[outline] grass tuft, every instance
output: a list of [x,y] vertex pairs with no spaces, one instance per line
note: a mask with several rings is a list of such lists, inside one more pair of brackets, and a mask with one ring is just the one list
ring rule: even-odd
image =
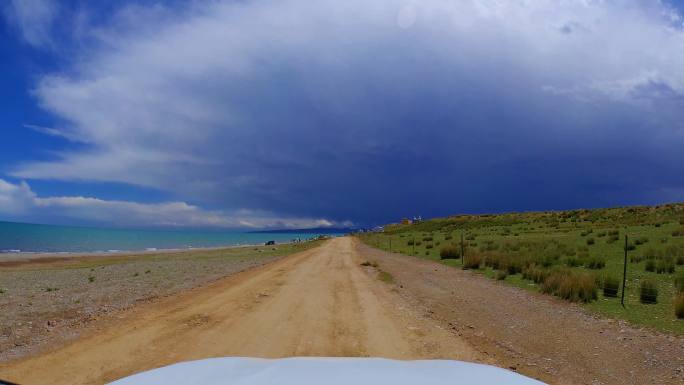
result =
[[675,297],[674,304],[675,314],[678,319],[684,319],[684,293],[680,293]]
[[602,258],[597,256],[591,258],[586,262],[585,266],[590,269],[603,269],[605,266],[605,260]]
[[596,299],[598,290],[594,277],[590,273],[579,272],[566,268],[559,268],[549,274],[543,282],[541,290],[545,293],[554,295],[572,302],[590,302]]
[[620,285],[618,278],[611,276],[606,276],[603,281],[603,295],[606,297],[617,297]]
[[533,264],[522,270],[522,274],[524,279],[531,280],[537,284],[539,284],[543,282],[549,274],[548,270],[544,268],[537,266]]
[[675,272],[675,264],[673,259],[669,257],[658,260],[656,267],[656,272],[659,274],[671,274]]
[[378,279],[386,283],[394,283],[394,277],[389,273],[381,270],[381,271],[378,272]]
[[674,280],[674,286],[677,293],[684,293],[684,271],[680,271],[677,275]]
[[650,279],[645,279],[641,281],[640,288],[640,301],[645,304],[656,304],[658,295],[658,288],[656,282]]
[[443,259],[456,259],[460,258],[460,251],[455,245],[451,244],[452,245],[446,245],[441,248],[440,253],[440,258]]
[[463,269],[479,269],[482,263],[482,259],[479,255],[475,254],[470,254],[472,255],[468,255],[464,256]]

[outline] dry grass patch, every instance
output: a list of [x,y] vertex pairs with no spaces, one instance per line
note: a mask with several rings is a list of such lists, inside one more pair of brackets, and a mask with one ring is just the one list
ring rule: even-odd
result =
[[565,268],[561,268],[551,272],[542,283],[542,292],[554,295],[573,302],[589,302],[597,299],[598,287],[592,274],[580,272]]

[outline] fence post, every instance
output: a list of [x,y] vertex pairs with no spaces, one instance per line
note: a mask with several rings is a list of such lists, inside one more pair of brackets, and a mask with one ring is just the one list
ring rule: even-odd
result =
[[629,235],[625,234],[624,256],[623,278],[623,283],[621,299],[621,305],[625,308],[624,301],[626,286],[626,281],[627,265],[628,243],[628,236]]
[[464,236],[462,231],[461,233],[461,256],[462,264],[464,264]]
[[389,241],[389,251],[391,254],[392,250],[392,239],[390,236]]

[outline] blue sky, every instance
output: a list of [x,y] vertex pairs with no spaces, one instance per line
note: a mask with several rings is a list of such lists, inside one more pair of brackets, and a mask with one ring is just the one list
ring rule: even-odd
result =
[[404,216],[649,204],[684,200],[684,25],[680,2],[572,0],[364,1],[91,1],[7,0],[1,6],[0,53],[0,220],[117,226],[174,226],[239,228],[384,224]]

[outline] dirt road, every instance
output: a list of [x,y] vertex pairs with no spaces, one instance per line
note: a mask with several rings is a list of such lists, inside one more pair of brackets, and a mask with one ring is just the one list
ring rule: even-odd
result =
[[393,275],[402,297],[414,308],[422,307],[424,314],[458,334],[476,350],[494,360],[498,366],[514,369],[521,373],[552,384],[631,385],[684,384],[684,338],[632,326],[626,322],[595,316],[579,306],[548,295],[524,290],[493,280],[475,272],[450,267],[428,260],[392,254],[357,243],[357,252],[369,260],[379,263],[382,269]]
[[45,353],[0,367],[0,377],[25,384],[98,384],[140,371],[180,361],[219,356],[287,357],[292,356],[375,356],[404,359],[437,358],[483,361],[482,357],[455,333],[408,304],[397,292],[395,286],[380,281],[374,268],[360,266],[362,259],[353,238],[337,238],[329,241],[322,246],[222,280],[208,286],[126,312],[122,317],[74,342]]
[[[623,322],[595,317],[577,306],[552,297],[515,288],[468,271],[452,268],[430,261],[388,253],[363,245],[355,238],[332,239],[318,248],[311,249],[151,304],[141,305],[103,324],[73,342],[36,356],[0,366],[0,377],[24,384],[100,384],[140,371],[180,361],[222,356],[286,357],[293,356],[371,356],[403,359],[442,358],[484,362],[511,369],[553,384],[684,384],[684,338],[633,327]],[[366,260],[379,263],[379,268],[360,266]]]

